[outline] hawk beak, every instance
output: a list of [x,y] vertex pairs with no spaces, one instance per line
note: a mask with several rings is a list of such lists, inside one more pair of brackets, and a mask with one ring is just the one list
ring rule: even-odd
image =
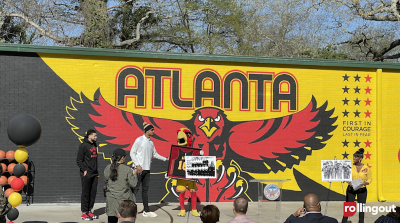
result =
[[207,118],[206,118],[203,124],[199,126],[199,130],[200,129],[204,132],[207,137],[207,138],[211,138],[215,131],[219,129],[219,128],[215,123],[214,119],[213,119],[209,117]]
[[186,136],[184,132],[180,131],[180,133],[179,131],[177,135],[178,141],[178,145],[182,146],[186,146],[187,144],[187,140]]

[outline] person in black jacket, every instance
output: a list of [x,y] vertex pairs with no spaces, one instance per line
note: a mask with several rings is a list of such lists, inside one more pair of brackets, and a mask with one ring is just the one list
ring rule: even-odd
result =
[[77,164],[80,169],[81,182],[82,186],[81,201],[81,208],[82,214],[81,216],[82,220],[89,220],[98,219],[98,216],[94,215],[91,210],[93,209],[94,204],[97,191],[98,179],[99,177],[97,159],[97,146],[96,142],[97,138],[97,134],[95,130],[89,129],[86,136],[83,140],[82,144],[79,146],[79,150],[77,156]]
[[[304,197],[304,202],[303,207],[299,208],[295,213],[288,217],[284,223],[337,223],[339,222],[335,219],[331,217],[325,216],[321,214],[321,206],[319,200],[317,196],[313,194],[309,194]],[[304,215],[305,216],[301,217],[300,216],[300,215]]]
[[400,206],[396,206],[394,210],[391,212],[390,212],[385,216],[383,215],[378,218],[374,223],[400,223]]

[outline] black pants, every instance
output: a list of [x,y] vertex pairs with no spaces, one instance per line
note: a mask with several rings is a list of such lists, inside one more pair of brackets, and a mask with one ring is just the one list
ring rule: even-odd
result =
[[118,223],[118,217],[114,216],[108,216],[108,223]]
[[148,192],[150,180],[150,170],[143,170],[142,173],[137,175],[138,179],[138,181],[137,185],[134,190],[134,192],[135,196],[136,196],[139,190],[140,185],[142,185],[142,198],[145,212],[149,212],[148,199]]
[[97,188],[99,176],[95,176],[89,177],[87,174],[85,177],[81,176],[82,191],[81,196],[81,210],[83,214],[92,210],[94,205],[97,192]]
[[[356,195],[357,197],[357,202],[365,204],[366,203],[367,195],[367,189],[366,187],[358,189],[359,190],[352,190],[354,189],[350,186],[349,185],[346,191],[346,202],[354,202],[355,200]],[[364,223],[364,212],[359,212],[359,223]],[[342,219],[342,223],[346,223],[348,219],[348,217],[343,217]]]

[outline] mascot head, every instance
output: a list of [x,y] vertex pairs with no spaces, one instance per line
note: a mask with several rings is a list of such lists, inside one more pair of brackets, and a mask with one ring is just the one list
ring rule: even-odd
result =
[[193,136],[190,130],[186,128],[182,128],[178,130],[177,131],[177,139],[178,145],[190,147],[192,146],[192,136]]

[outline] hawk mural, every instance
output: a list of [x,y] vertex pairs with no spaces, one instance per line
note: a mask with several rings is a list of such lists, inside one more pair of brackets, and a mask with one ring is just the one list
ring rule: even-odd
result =
[[[334,109],[327,110],[327,101],[318,108],[316,99],[312,97],[308,105],[302,110],[296,113],[282,117],[264,120],[240,121],[230,121],[228,116],[218,107],[203,107],[195,109],[190,120],[179,120],[179,114],[176,114],[176,120],[146,116],[124,111],[111,105],[105,101],[98,89],[92,102],[82,94],[80,101],[71,100],[71,107],[67,107],[67,120],[76,134],[80,136],[84,135],[85,128],[95,128],[102,136],[98,139],[103,139],[108,146],[119,147],[129,151],[137,137],[143,134],[142,123],[146,122],[153,125],[156,133],[152,139],[159,154],[163,156],[169,156],[171,145],[176,143],[176,129],[187,128],[193,132],[193,142],[192,147],[202,149],[205,156],[216,156],[217,162],[218,175],[216,179],[199,180],[197,194],[200,201],[229,201],[240,195],[252,200],[248,180],[252,178],[249,173],[276,173],[299,164],[312,154],[312,150],[320,150],[331,137],[330,133],[336,129],[335,122],[338,117],[332,117]],[[165,183],[165,187],[159,188],[165,190],[165,197],[160,197],[161,201],[171,195],[178,197],[175,189],[174,180],[164,178],[164,174],[160,174],[160,179]],[[153,164],[151,172],[165,173],[167,167]],[[254,195],[253,199],[257,196],[254,188]],[[154,172],[153,167],[158,169]],[[84,123],[85,127],[79,123]]]

